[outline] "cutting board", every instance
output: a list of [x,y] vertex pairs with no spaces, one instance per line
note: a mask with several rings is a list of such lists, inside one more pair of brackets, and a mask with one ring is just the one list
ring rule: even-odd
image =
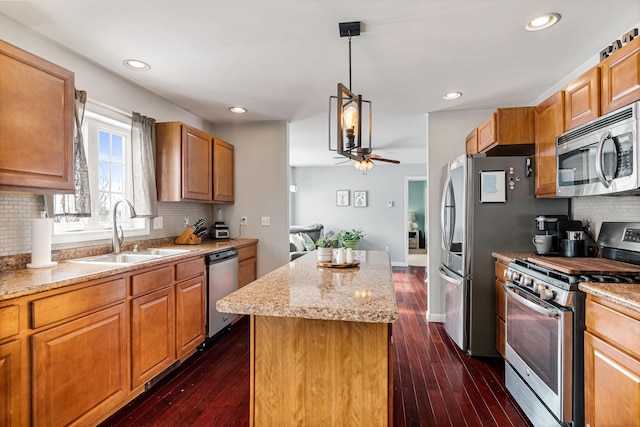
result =
[[575,257],[577,258],[563,257],[530,256],[526,258],[530,261],[545,267],[551,268],[560,272],[573,275],[582,274],[605,274],[628,273],[636,273],[640,274],[640,266],[628,263],[601,258]]

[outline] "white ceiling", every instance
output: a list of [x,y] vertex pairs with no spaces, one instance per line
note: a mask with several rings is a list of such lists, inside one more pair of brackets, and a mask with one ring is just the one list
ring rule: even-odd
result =
[[[424,149],[425,140],[415,137],[426,131],[415,128],[415,118],[432,111],[474,109],[528,105],[545,91],[640,21],[640,1],[634,0],[238,0],[48,1],[0,1],[0,13],[54,40],[116,74],[150,90],[214,124],[233,121],[286,120],[301,132],[290,137],[292,164],[305,164],[300,154],[309,146],[323,151],[318,163],[333,162],[327,148],[329,95],[335,95],[337,82],[348,84],[348,40],[338,35],[338,22],[363,21],[363,34],[352,39],[353,90],[373,102],[375,152],[382,155],[409,153],[403,161],[416,162],[413,149]],[[533,34],[522,29],[529,20],[545,11],[561,13],[561,22],[551,29]],[[130,71],[121,64],[125,58],[141,59],[153,67],[147,72]],[[443,93],[456,90],[465,94],[455,101],[442,100]],[[249,109],[245,115],[233,115],[227,108],[238,104]],[[376,124],[376,117],[384,117],[382,129]]]

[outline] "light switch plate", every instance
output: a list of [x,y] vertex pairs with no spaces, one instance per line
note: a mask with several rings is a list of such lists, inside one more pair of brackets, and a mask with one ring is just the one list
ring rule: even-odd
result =
[[264,226],[269,226],[270,224],[270,217],[262,217],[261,220],[261,224]]
[[155,217],[153,221],[153,226],[154,230],[158,230],[163,228],[163,217]]

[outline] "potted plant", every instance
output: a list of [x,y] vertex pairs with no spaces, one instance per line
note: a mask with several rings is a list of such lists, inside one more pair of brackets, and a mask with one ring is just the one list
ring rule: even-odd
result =
[[364,237],[364,233],[362,229],[357,229],[355,228],[350,230],[342,230],[338,235],[338,239],[342,247],[349,248],[356,250],[358,249],[359,241]]
[[337,241],[337,237],[334,237],[334,232],[330,231],[326,233],[322,232],[322,233],[316,242],[316,245],[318,253],[318,262],[331,262],[333,255],[333,249],[335,246]]

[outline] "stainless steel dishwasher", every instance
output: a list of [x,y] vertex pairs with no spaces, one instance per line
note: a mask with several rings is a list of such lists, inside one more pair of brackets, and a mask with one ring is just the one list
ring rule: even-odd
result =
[[207,288],[208,298],[208,312],[207,339],[212,337],[230,325],[230,324],[238,315],[218,312],[216,308],[216,302],[238,289],[238,251],[235,247],[222,251],[209,254],[205,257],[208,268],[208,284]]

